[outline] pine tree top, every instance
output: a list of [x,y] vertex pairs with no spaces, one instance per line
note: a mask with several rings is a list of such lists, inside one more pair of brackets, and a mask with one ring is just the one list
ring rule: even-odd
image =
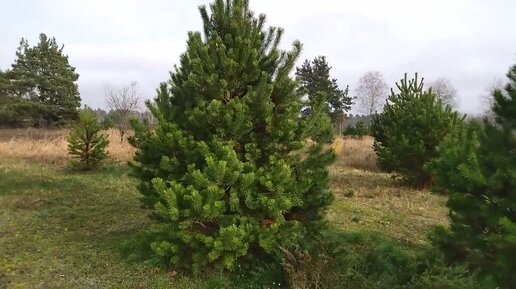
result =
[[506,85],[503,90],[499,89],[496,89],[493,94],[494,100],[495,100],[494,104],[493,111],[496,115],[496,119],[499,124],[504,124],[510,126],[514,129],[516,129],[516,65],[512,66],[507,74],[509,81]]
[[307,96],[306,106],[308,106],[306,114],[316,106],[319,101],[325,103],[325,111],[329,114],[333,121],[336,121],[339,117],[343,117],[345,112],[350,110],[355,98],[349,96],[349,85],[344,90],[340,89],[337,83],[337,79],[330,77],[331,68],[328,63],[325,56],[319,56],[310,61],[306,59],[302,66],[296,69],[296,74],[300,87],[300,94]]

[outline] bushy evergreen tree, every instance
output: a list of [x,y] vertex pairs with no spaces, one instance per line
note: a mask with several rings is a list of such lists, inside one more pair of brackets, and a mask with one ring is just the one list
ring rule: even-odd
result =
[[374,149],[377,155],[379,167],[388,172],[394,172],[411,184],[420,186],[430,184],[432,180],[431,173],[424,167],[428,162],[437,157],[436,149],[442,139],[451,132],[463,121],[452,108],[436,98],[430,90],[423,90],[423,79],[419,80],[417,73],[414,79],[408,80],[406,73],[404,79],[395,84],[400,92],[395,93],[392,89],[383,113],[374,116],[372,120],[371,129],[372,134],[375,138]]
[[72,128],[69,134],[68,141],[68,150],[73,158],[72,165],[77,168],[83,170],[90,170],[95,168],[107,157],[107,153],[106,149],[109,143],[107,136],[101,133],[103,128],[99,123],[97,117],[91,109],[85,109],[80,112],[78,121]]
[[7,73],[0,71],[0,127],[7,127],[12,128],[16,127],[29,126],[34,124],[34,120],[38,117],[45,108],[44,106],[24,98],[15,96],[12,92],[12,85],[9,80]]
[[496,115],[496,125],[485,121],[483,125],[475,124],[468,125],[457,133],[448,136],[439,149],[440,157],[430,163],[429,167],[435,175],[436,184],[434,190],[450,194],[447,205],[450,210],[451,227],[447,229],[441,228],[433,235],[435,244],[442,249],[450,262],[464,262],[487,278],[491,279],[501,288],[513,288],[516,283],[516,134],[516,65],[507,73],[510,81],[503,90],[496,89],[493,95],[495,100],[493,110]]
[[77,110],[80,106],[80,96],[76,82],[79,76],[68,62],[68,56],[63,54],[63,47],[59,47],[55,38],[49,38],[44,34],[40,34],[38,45],[30,47],[26,39],[22,39],[16,54],[16,60],[11,69],[3,73],[2,77],[5,81],[0,86],[0,94],[8,95],[13,106],[6,107],[7,110],[23,112],[23,107],[28,105],[32,108],[30,116],[17,114],[12,115],[19,118],[12,121],[21,122],[26,121],[28,116],[32,125],[41,126],[58,126],[67,124],[77,119]]
[[156,254],[177,267],[198,271],[208,266],[222,267],[230,270],[242,262],[266,258],[279,253],[280,249],[299,244],[308,234],[316,232],[323,223],[324,211],[333,198],[328,186],[328,165],[334,160],[334,153],[325,149],[331,141],[331,129],[328,118],[316,112],[311,118],[300,119],[301,104],[296,81],[289,77],[301,49],[300,42],[295,42],[292,51],[279,50],[283,29],[265,28],[265,16],[252,14],[247,0],[217,0],[210,6],[211,14],[205,6],[200,7],[205,33],[189,32],[186,52],[181,56],[179,65],[171,75],[171,80],[160,85],[155,103],[147,105],[159,123],[153,131],[140,122],[134,122],[135,135],[130,141],[138,150],[133,163],[134,173],[141,181],[139,187],[144,205],[154,209],[155,224],[151,227],[152,249]]
[[306,97],[302,113],[306,116],[311,113],[320,102],[324,102],[324,110],[331,118],[334,125],[343,120],[345,113],[350,110],[353,104],[354,98],[349,96],[349,85],[343,91],[339,87],[335,78],[330,78],[330,72],[331,68],[327,62],[324,56],[315,57],[313,61],[305,60],[301,67],[296,69],[296,75],[300,85],[300,91],[302,95]]
[[350,125],[343,130],[343,134],[344,136],[348,136],[356,138],[363,138],[363,137],[371,134],[369,126],[363,121],[359,121],[353,125]]
[[5,72],[0,69],[0,97],[3,97],[6,93],[6,89],[9,83],[8,79],[6,77]]

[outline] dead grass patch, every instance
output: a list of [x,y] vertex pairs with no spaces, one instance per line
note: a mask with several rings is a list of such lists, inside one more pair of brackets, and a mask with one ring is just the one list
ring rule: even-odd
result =
[[[39,129],[29,128],[27,129],[4,129],[0,130],[0,155],[2,158],[23,159],[32,161],[47,162],[61,164],[67,163],[70,159],[67,149],[68,144],[67,139],[69,130],[63,129],[56,130],[46,129]],[[121,142],[117,131],[113,130],[109,130],[105,132],[110,142],[108,149],[110,159],[117,162],[124,162],[129,160],[133,157],[135,150],[127,141]]]
[[336,167],[351,168],[372,171],[377,171],[378,169],[376,163],[376,156],[372,147],[374,140],[372,137],[365,137],[361,139],[357,139],[344,137],[345,138],[337,138],[334,143],[333,147],[337,155],[337,160],[335,164]]

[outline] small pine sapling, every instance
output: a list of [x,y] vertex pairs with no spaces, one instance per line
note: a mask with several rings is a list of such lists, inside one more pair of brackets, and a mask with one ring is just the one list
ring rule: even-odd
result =
[[72,165],[73,166],[81,170],[91,170],[97,167],[101,161],[107,158],[107,153],[106,149],[109,143],[107,136],[101,133],[103,128],[99,123],[94,113],[87,111],[82,111],[79,115],[79,120],[72,128],[69,134],[68,141],[69,142],[68,147],[69,154],[73,156]]

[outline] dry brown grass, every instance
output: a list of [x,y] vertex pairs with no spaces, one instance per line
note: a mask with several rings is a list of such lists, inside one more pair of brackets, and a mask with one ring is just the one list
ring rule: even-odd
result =
[[[67,162],[69,158],[67,151],[67,142],[68,130],[64,129],[41,129],[29,128],[27,129],[0,129],[0,157],[16,158],[37,161],[60,163]],[[360,169],[373,171],[377,170],[376,165],[376,158],[372,148],[373,138],[367,137],[363,139],[341,138],[337,138],[332,145],[337,155],[337,161],[335,166],[339,167]],[[135,149],[126,142],[120,142],[118,131],[112,130],[107,131],[110,143],[108,150],[111,159],[117,161],[126,161],[132,159]]]
[[362,139],[345,138],[337,138],[334,143],[333,147],[337,155],[336,167],[360,169],[370,171],[377,171],[376,160],[376,156],[372,148],[374,140],[372,137],[365,137]]
[[[39,129],[30,128],[28,129],[4,129],[0,130],[0,158],[22,159],[31,161],[48,162],[60,164],[66,164],[70,159],[67,149],[68,141],[67,143],[68,130],[63,129],[59,130]],[[117,162],[123,162],[132,159],[134,153],[134,149],[127,141],[121,142],[118,133],[114,130],[109,130],[105,132],[110,142],[108,149],[109,153],[109,158]]]

